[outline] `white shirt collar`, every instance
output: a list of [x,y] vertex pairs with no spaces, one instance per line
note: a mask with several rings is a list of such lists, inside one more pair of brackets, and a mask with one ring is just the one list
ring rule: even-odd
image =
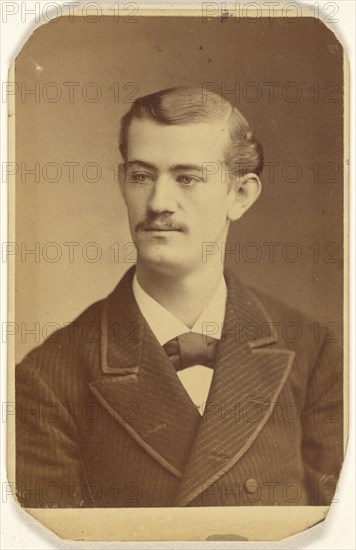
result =
[[187,332],[194,332],[212,336],[217,339],[221,339],[222,326],[224,321],[227,293],[227,289],[224,277],[222,276],[218,287],[210,302],[199,317],[193,327],[190,329],[176,317],[145,292],[138,281],[135,273],[132,284],[133,293],[140,310],[160,344],[162,346],[171,339]]

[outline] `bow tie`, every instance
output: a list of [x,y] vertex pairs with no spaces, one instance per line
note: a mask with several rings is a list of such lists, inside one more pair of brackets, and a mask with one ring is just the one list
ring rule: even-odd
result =
[[202,334],[191,332],[187,332],[167,342],[163,347],[176,370],[178,371],[196,365],[203,365],[212,368],[214,368],[216,354],[219,340],[209,336],[203,336]]

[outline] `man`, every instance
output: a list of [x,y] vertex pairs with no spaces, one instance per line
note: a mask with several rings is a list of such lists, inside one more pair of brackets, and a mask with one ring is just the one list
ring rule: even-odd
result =
[[[342,461],[342,361],[328,335],[319,343],[314,342],[306,318],[262,294],[244,287],[224,266],[220,254],[210,253],[223,247],[231,221],[238,220],[257,199],[261,190],[262,152],[241,112],[215,94],[205,98],[199,89],[182,87],[163,91],[138,99],[121,123],[120,148],[123,157],[122,190],[128,210],[130,229],[137,251],[137,266],[126,274],[109,297],[89,307],[78,319],[29,354],[17,369],[17,495],[23,506],[67,507],[271,505],[330,504]],[[280,330],[292,322],[300,328],[301,338],[284,340]]]

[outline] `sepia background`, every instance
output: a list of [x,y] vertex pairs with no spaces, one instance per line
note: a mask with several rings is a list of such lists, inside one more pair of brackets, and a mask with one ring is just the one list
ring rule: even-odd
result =
[[258,288],[302,311],[322,323],[336,323],[341,338],[343,277],[343,140],[343,48],[330,30],[315,18],[285,19],[213,19],[204,21],[199,17],[133,18],[102,17],[98,20],[60,18],[37,29],[23,48],[16,61],[16,238],[16,315],[17,331],[16,359],[20,360],[31,349],[57,328],[71,321],[91,303],[106,296],[133,262],[126,212],[115,175],[115,164],[121,160],[118,150],[119,120],[135,98],[165,88],[180,85],[206,86],[222,93],[245,114],[264,149],[267,166],[262,175],[263,194],[242,219],[232,224],[227,249],[236,249],[236,255],[228,254],[228,261],[242,281]]

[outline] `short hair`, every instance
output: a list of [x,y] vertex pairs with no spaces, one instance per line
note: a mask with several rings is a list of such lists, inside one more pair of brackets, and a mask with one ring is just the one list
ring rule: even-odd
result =
[[163,90],[136,99],[133,103],[130,110],[122,117],[119,144],[119,148],[125,163],[127,161],[128,135],[130,124],[134,118],[143,119],[149,119],[163,125],[180,125],[210,121],[226,121],[230,129],[231,142],[225,153],[225,161],[230,170],[237,170],[238,175],[249,173],[261,174],[263,167],[263,150],[261,145],[255,138],[247,121],[240,111],[224,98],[214,93],[205,94],[202,88],[182,86]]

